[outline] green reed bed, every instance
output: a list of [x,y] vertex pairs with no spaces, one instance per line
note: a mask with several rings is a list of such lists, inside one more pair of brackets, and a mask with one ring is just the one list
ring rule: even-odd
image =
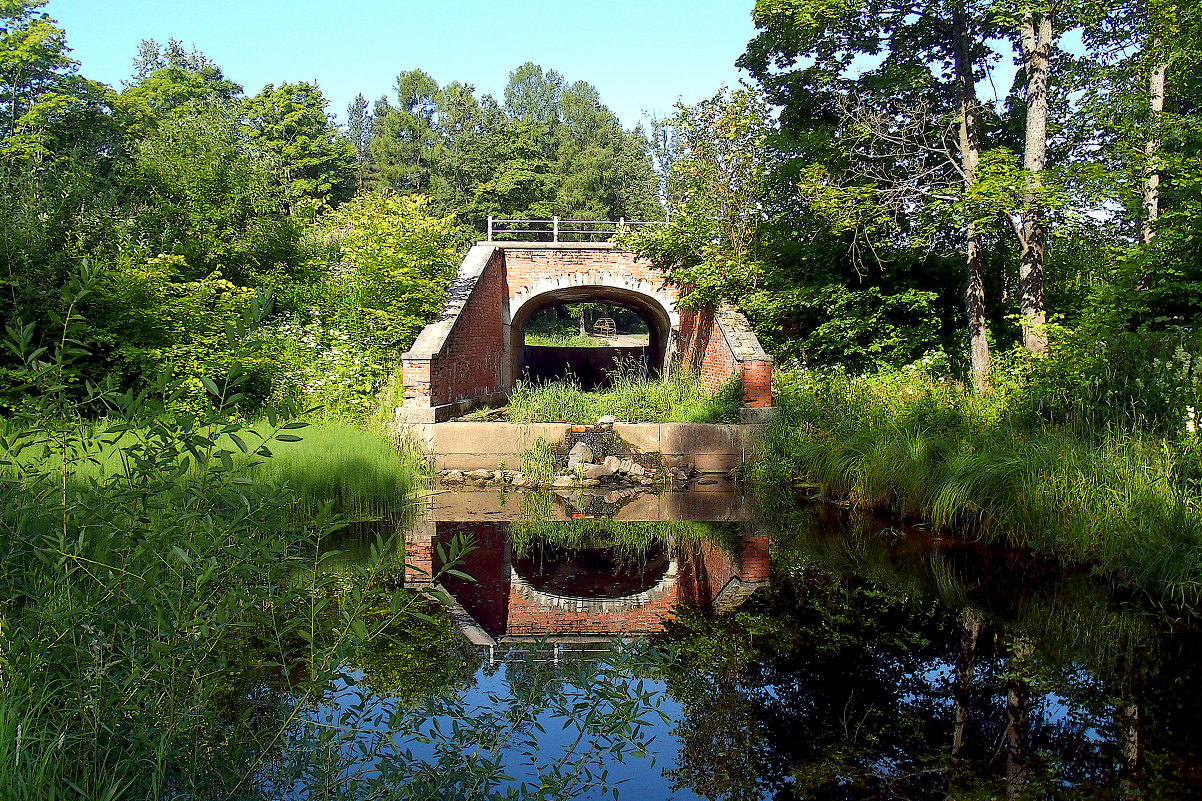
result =
[[591,424],[604,415],[612,415],[620,421],[639,422],[709,422],[734,423],[739,421],[739,409],[742,404],[742,387],[737,380],[730,381],[714,393],[707,392],[696,373],[677,369],[667,380],[652,379],[643,371],[627,367],[614,374],[611,389],[594,392],[583,391],[577,382],[571,379],[537,384],[519,381],[510,394],[506,417],[513,422],[563,422]]
[[300,441],[273,444],[272,458],[263,460],[253,471],[255,479],[268,483],[288,486],[306,513],[310,513],[324,503],[333,502],[336,510],[345,517],[354,519],[377,518],[398,512],[411,500],[413,492],[419,487],[424,468],[418,455],[378,432],[350,423],[327,421],[310,425],[294,432]]
[[782,377],[776,394],[780,414],[766,437],[764,458],[752,467],[752,476],[765,482],[804,481],[817,485],[829,497],[862,509],[886,509],[903,516],[1074,561],[1089,562],[1117,580],[1136,584],[1173,603],[1197,606],[1202,600],[1202,489],[1198,483],[1202,454],[1196,436],[1157,441],[1134,435],[1093,437],[1027,423],[1010,413],[1018,389],[973,396],[957,384],[936,379],[918,370],[867,377],[796,375]]

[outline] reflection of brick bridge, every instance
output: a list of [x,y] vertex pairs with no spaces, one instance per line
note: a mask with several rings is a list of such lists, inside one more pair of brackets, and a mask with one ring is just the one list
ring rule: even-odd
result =
[[403,355],[404,405],[398,409],[398,422],[434,422],[448,419],[479,403],[505,397],[524,369],[524,329],[534,312],[564,303],[602,302],[625,307],[641,315],[650,329],[647,359],[653,370],[668,370],[676,361],[698,370],[706,386],[712,390],[733,374],[742,374],[746,407],[771,407],[771,363],[743,317],[731,308],[688,310],[679,308],[680,291],[666,282],[663,272],[610,242],[547,242],[485,241],[469,250],[451,287],[447,306],[442,316],[422,330],[412,348]]
[[[654,508],[639,507],[632,516],[620,509],[616,519],[673,521],[705,519],[741,527],[734,553],[704,540],[687,546],[668,542],[662,563],[646,576],[647,583],[620,595],[585,597],[541,585],[531,569],[532,560],[514,557],[507,527],[520,516],[518,498],[508,505],[496,505],[497,492],[449,492],[429,499],[418,523],[405,536],[408,582],[420,587],[442,568],[440,553],[449,552],[454,537],[470,536],[476,547],[456,566],[474,579],[468,582],[445,574],[441,580],[452,599],[451,618],[475,644],[489,646],[519,637],[607,637],[648,634],[659,631],[681,603],[689,603],[706,610],[728,611],[739,606],[754,590],[768,584],[770,563],[769,537],[761,528],[746,521],[751,512],[740,494],[726,491],[667,494],[647,497],[660,503]],[[547,520],[567,520],[571,505],[557,502]]]

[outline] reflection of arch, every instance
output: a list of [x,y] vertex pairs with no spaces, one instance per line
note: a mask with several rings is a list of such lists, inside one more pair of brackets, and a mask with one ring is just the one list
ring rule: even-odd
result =
[[[679,329],[680,321],[675,302],[664,290],[648,281],[612,273],[592,271],[588,273],[573,273],[551,278],[543,278],[514,292],[503,321],[510,327],[509,341],[517,344],[523,341],[525,327],[532,316],[542,309],[566,303],[591,302],[607,303],[626,308],[640,315],[647,323],[649,331],[649,351],[653,367],[666,371],[673,347],[673,332]],[[522,368],[520,348],[514,347],[509,370],[509,379],[511,383],[519,377]]]
[[[580,613],[587,615],[607,613],[611,614],[634,611],[668,598],[676,587],[679,570],[677,559],[672,558],[664,572],[655,585],[643,591],[630,595],[612,598],[588,598],[544,592],[533,587],[530,582],[515,569],[510,575],[510,592],[544,609]],[[621,617],[613,619],[613,633],[621,633],[625,630],[620,625]]]

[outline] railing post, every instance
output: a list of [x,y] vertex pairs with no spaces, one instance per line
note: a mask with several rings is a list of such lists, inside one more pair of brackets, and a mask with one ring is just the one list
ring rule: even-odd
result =
[[623,232],[625,227],[625,221],[624,216],[620,217],[617,234],[620,236]]
[[558,232],[559,220],[558,216],[553,216],[553,243],[558,243]]
[[491,242],[493,239],[493,215],[489,214],[488,216],[487,229],[487,241]]

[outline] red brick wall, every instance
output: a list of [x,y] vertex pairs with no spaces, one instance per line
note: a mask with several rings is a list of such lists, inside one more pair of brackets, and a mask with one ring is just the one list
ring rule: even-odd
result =
[[578,611],[545,607],[514,592],[509,595],[508,622],[507,634],[512,635],[528,635],[549,634],[608,635],[624,633],[652,633],[662,630],[664,619],[671,617],[677,594],[673,591],[641,607],[626,611],[604,612]]
[[[502,304],[508,293],[504,254],[497,250],[481,274],[467,303],[462,310],[441,352],[429,367],[428,385],[432,406],[469,398],[480,398],[506,390],[503,376],[504,354]],[[420,363],[414,363],[412,371],[415,386],[420,386],[423,377]],[[404,375],[407,398],[410,385],[410,369]]]
[[711,310],[683,310],[680,315],[680,336],[678,348],[683,364],[697,370],[706,389],[714,391],[732,375],[743,372],[743,405],[751,407],[768,407],[772,406],[771,383],[772,365],[770,361],[758,360],[739,362]]
[[680,295],[675,287],[667,286],[662,272],[646,261],[640,260],[632,252],[603,249],[589,250],[530,250],[506,249],[506,269],[511,298],[524,287],[529,287],[540,279],[557,277],[565,274],[586,273],[593,270],[629,276],[638,280],[647,280],[675,300]]
[[683,364],[699,372],[703,385],[710,391],[715,390],[737,370],[738,364],[712,313],[708,311],[685,310],[681,312],[679,350]]

